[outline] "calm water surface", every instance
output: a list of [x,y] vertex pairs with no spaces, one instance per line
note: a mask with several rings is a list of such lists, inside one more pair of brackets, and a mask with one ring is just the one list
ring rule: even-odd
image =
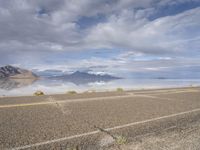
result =
[[74,90],[78,92],[82,92],[90,90],[101,91],[110,91],[114,90],[119,87],[129,90],[130,89],[145,89],[162,88],[179,87],[192,86],[190,85],[196,86],[200,86],[200,79],[123,79],[108,81],[101,81],[93,82],[85,81],[87,82],[82,81],[74,82],[68,82],[57,80],[49,80],[43,79],[35,81],[36,80],[23,80],[19,79],[21,80],[0,80],[0,96],[12,96],[29,95],[33,95],[34,92],[38,90],[45,92],[45,94],[52,94],[65,93],[70,90]]

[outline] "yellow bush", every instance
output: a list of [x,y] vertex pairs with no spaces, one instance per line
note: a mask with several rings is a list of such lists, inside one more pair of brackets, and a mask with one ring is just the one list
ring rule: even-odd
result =
[[36,91],[34,94],[34,96],[40,96],[45,95],[44,92],[40,91]]
[[125,91],[121,88],[117,88],[116,91],[118,92],[122,92]]
[[77,94],[77,92],[75,91],[68,91],[67,94]]
[[118,145],[122,145],[127,143],[127,139],[126,138],[122,136],[118,136],[116,140],[116,142]]

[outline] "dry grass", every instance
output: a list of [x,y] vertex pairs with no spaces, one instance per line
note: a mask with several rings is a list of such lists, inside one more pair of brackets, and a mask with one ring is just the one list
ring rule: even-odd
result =
[[117,88],[116,91],[119,92],[123,92],[125,90],[122,88]]
[[67,94],[77,94],[77,92],[75,91],[68,91]]
[[34,96],[40,96],[45,95],[44,92],[38,90],[38,92],[37,90],[34,94]]
[[116,138],[116,142],[118,145],[122,145],[127,143],[127,139],[125,137],[121,136],[117,136]]

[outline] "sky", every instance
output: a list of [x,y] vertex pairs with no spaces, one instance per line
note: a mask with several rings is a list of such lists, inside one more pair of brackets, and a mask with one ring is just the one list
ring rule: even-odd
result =
[[42,71],[52,69],[57,70],[68,71],[83,70],[93,72],[116,74],[124,74],[138,72],[177,70],[186,70],[199,72],[200,66],[200,0],[58,0],[0,0],[0,66],[9,64],[29,69]]

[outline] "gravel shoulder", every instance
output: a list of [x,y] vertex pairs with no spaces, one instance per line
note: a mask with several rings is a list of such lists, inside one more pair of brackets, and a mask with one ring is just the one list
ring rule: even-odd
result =
[[[28,97],[8,97],[0,98],[0,149],[25,149],[58,150],[62,149],[77,150],[109,150],[120,149],[124,150],[135,149],[141,150],[184,149],[200,149],[199,143],[200,127],[200,88],[183,88],[181,89],[168,89],[135,91],[113,92],[91,93],[87,93],[71,95],[60,95]],[[109,130],[109,134],[105,132]],[[78,146],[78,149],[73,149]]]
[[143,135],[138,136],[134,138],[133,138],[126,144],[121,145],[120,147],[112,146],[106,149],[110,150],[114,150],[118,149],[123,150],[199,150],[200,148],[200,119],[193,122],[192,122],[170,127],[157,132],[148,133]]

